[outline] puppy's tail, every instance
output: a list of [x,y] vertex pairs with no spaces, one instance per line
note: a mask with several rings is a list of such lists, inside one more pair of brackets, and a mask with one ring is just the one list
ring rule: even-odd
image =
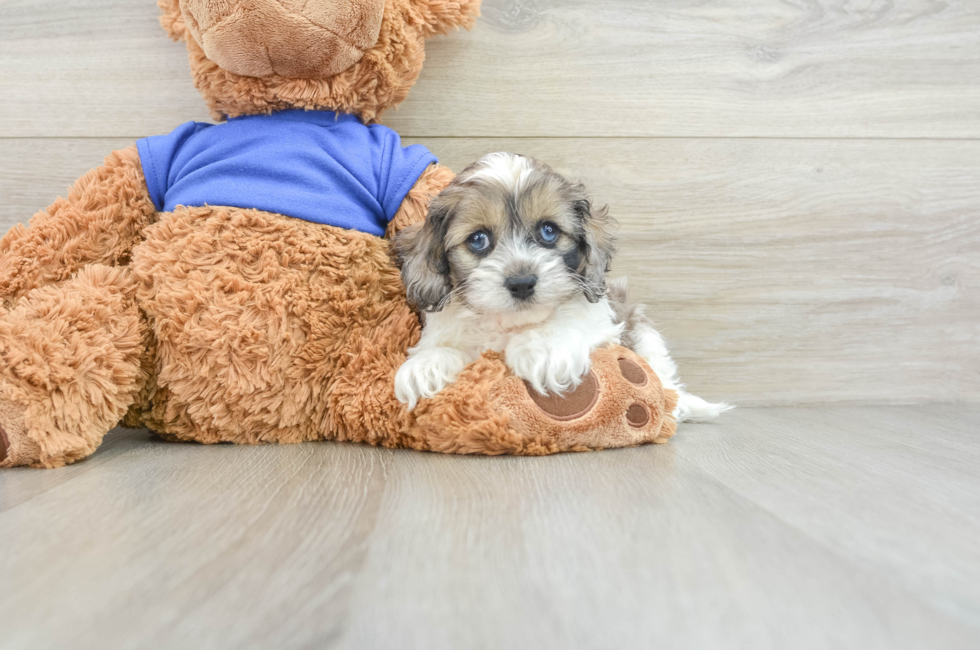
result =
[[645,315],[644,306],[635,302],[630,298],[627,281],[624,277],[608,281],[608,300],[614,311],[616,322],[624,324],[623,343],[645,359],[666,388],[678,391],[678,404],[674,411],[676,422],[712,420],[724,412],[735,408],[725,403],[710,403],[699,397],[685,392],[683,384],[678,376],[677,366],[670,356],[665,340],[656,330]]
[[715,419],[722,413],[733,409],[734,407],[726,403],[721,402],[717,403],[711,403],[695,395],[689,394],[684,392],[680,392],[677,407],[674,414],[677,422],[701,422]]

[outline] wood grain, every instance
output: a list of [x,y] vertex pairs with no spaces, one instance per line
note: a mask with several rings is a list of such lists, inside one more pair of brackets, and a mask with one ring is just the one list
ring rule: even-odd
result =
[[[436,138],[423,141],[457,171],[489,150],[510,150],[540,157],[571,177],[583,179],[600,202],[608,203],[620,226],[621,251],[614,264],[614,275],[629,276],[637,297],[647,303],[673,348],[684,378],[695,392],[741,404],[980,400],[980,170],[980,142],[866,140],[642,139],[486,139]],[[132,144],[124,139],[0,140],[0,227],[5,228],[42,207],[111,150]]]
[[[170,647],[293,647],[331,639],[341,631],[355,569],[363,556],[364,537],[371,529],[385,481],[384,465],[392,453],[358,446],[337,444],[255,448],[164,443],[144,435],[128,440],[132,452],[105,472],[91,471],[0,515],[0,543],[4,584],[0,597],[8,615],[19,619],[15,627],[6,616],[0,647],[156,647],[165,639]],[[7,470],[0,477],[5,487],[42,478],[47,473],[28,470]],[[153,463],[131,459],[134,454]]]
[[[451,457],[332,443],[263,447],[207,446],[159,443],[140,433],[128,435],[95,467],[0,513],[0,611],[4,612],[0,648],[108,647],[563,648],[655,647],[766,648],[971,648],[980,643],[980,611],[975,540],[980,484],[972,468],[980,456],[977,406],[741,410],[713,425],[684,426],[670,445],[535,459]],[[0,472],[0,491],[27,491],[64,470]]]
[[738,493],[858,565],[889,575],[911,593],[949,614],[980,628],[980,548],[974,541],[980,537],[980,488],[976,468],[980,466],[980,406],[929,405],[880,410],[872,407],[744,410],[728,413],[722,426],[691,425],[677,449],[679,456]]
[[0,477],[0,483],[3,487],[0,491],[0,513],[26,502],[68,481],[80,474],[92,470],[113,459],[117,456],[129,454],[136,446],[133,439],[136,434],[132,431],[120,429],[106,438],[100,447],[98,456],[92,459],[93,462],[77,463],[68,467],[64,471],[43,473],[30,481],[11,481],[5,482]]
[[[730,0],[677,3],[669,0],[483,0],[484,16],[474,31],[430,40],[425,70],[410,99],[387,119],[401,133],[416,136],[639,136],[980,137],[980,4],[926,0],[840,2],[836,0],[759,0],[748,5]],[[34,137],[73,136],[135,137],[168,132],[185,120],[207,118],[204,105],[191,85],[182,44],[169,43],[156,22],[153,3],[128,0],[8,0],[0,5],[0,136]]]

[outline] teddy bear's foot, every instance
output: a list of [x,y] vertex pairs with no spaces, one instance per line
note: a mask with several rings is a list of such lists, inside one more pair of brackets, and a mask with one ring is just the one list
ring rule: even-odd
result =
[[513,428],[538,438],[553,439],[562,450],[587,449],[627,446],[651,442],[666,442],[674,433],[676,425],[672,415],[678,397],[674,391],[664,389],[656,375],[640,357],[626,348],[616,346],[595,351],[592,368],[575,390],[562,396],[540,394],[525,382],[510,377],[495,392],[495,399],[502,409],[510,413]]
[[24,414],[25,409],[15,403],[0,399],[0,468],[27,465],[34,465],[40,461],[40,446],[28,437]]
[[607,448],[666,442],[674,433],[676,424],[672,414],[677,402],[677,393],[664,387],[647,363],[632,351],[618,345],[593,352],[591,370],[575,390],[560,397],[539,394],[509,370],[497,353],[486,353],[462,372],[456,382],[447,387],[432,399],[423,400],[413,413],[415,421],[407,439],[396,441],[393,446],[409,446],[447,453],[540,455],[559,452]]
[[7,442],[7,435],[5,430],[2,424],[0,424],[0,465],[2,465],[7,458],[8,443]]

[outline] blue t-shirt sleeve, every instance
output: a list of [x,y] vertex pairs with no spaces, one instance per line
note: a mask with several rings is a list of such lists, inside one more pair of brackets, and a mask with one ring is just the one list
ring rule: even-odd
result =
[[166,200],[166,194],[170,186],[171,171],[172,163],[188,139],[199,131],[212,125],[204,123],[189,122],[180,126],[169,134],[144,138],[137,141],[137,146],[149,195],[157,211],[163,211]]
[[385,127],[375,127],[383,133],[379,171],[379,199],[387,221],[391,221],[399,209],[405,197],[428,166],[439,161],[424,145],[414,145],[402,147],[399,135],[392,130]]

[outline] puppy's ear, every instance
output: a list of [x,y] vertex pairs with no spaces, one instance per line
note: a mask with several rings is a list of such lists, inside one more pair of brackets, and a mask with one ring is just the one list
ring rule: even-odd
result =
[[611,266],[611,262],[616,250],[615,239],[610,229],[616,224],[608,217],[608,206],[593,208],[589,199],[584,196],[584,188],[578,185],[577,190],[582,196],[573,202],[574,208],[583,229],[583,236],[579,246],[584,260],[584,266],[579,272],[585,282],[584,293],[589,302],[598,302],[606,292],[605,278]]
[[392,241],[392,251],[401,270],[401,276],[405,285],[409,302],[421,310],[429,312],[442,310],[451,290],[450,269],[443,241],[450,210],[450,204],[436,197],[432,203],[425,222],[407,227],[400,231]]

